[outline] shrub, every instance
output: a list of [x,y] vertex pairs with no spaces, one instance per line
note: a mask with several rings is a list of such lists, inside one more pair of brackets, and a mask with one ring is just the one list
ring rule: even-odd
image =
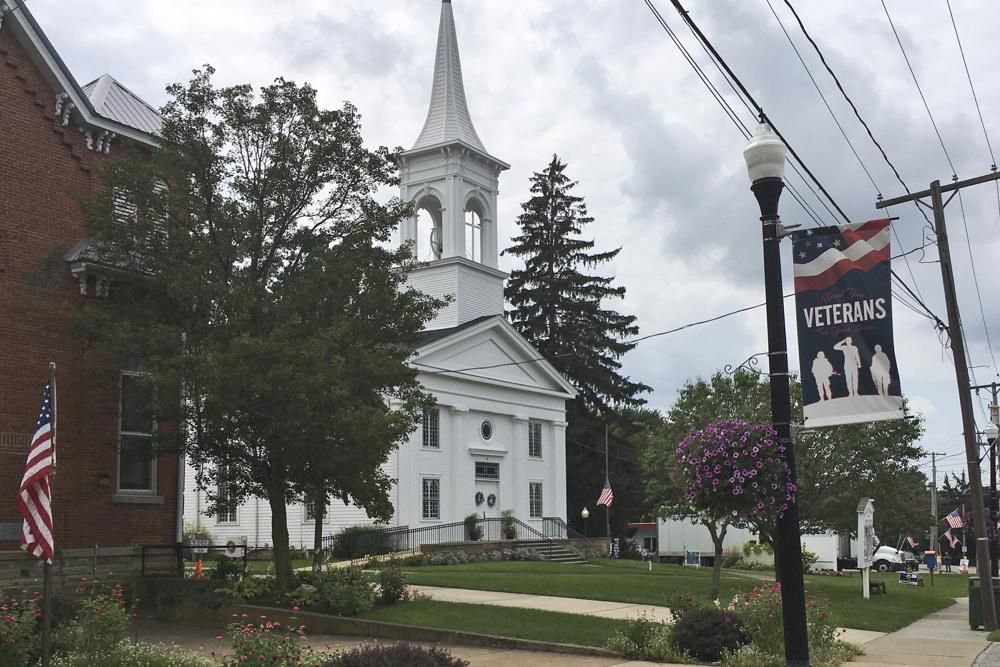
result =
[[112,647],[103,649],[96,653],[58,653],[54,655],[51,663],[51,667],[212,667],[215,662],[175,647],[168,647],[145,644],[125,640]]
[[742,557],[738,553],[734,553],[730,552],[723,555],[722,566],[724,568],[733,568],[738,564],[742,562]]
[[406,567],[410,567],[423,566],[428,564],[429,560],[426,554],[421,553],[402,558],[400,561],[401,566]]
[[295,607],[311,607],[316,605],[319,600],[319,595],[315,586],[308,584],[303,584],[291,592],[286,594],[286,600]]
[[727,651],[732,652],[748,642],[747,636],[736,614],[712,607],[704,607],[689,610],[672,628],[672,643],[677,650],[685,652],[698,659],[716,662]]
[[344,568],[331,568],[321,573],[317,579],[317,592],[320,604],[325,610],[337,615],[346,616],[355,616],[373,607],[375,595],[369,576],[358,567],[346,567]]
[[270,577],[260,577],[248,576],[241,580],[232,582],[224,586],[217,588],[216,591],[236,601],[255,601],[264,599],[272,595],[273,581]]
[[668,608],[675,623],[679,621],[692,610],[700,608],[704,606],[702,600],[695,595],[685,589],[678,589],[667,594],[665,606]]
[[482,529],[479,524],[480,518],[477,513],[471,513],[464,519],[464,523],[467,539],[474,541],[478,541],[482,536]]
[[609,649],[620,653],[627,658],[641,660],[657,660],[675,662],[687,662],[687,657],[673,649],[671,638],[671,627],[664,623],[642,616],[628,620],[624,631],[616,630],[609,639],[607,645]]
[[243,569],[242,560],[225,557],[216,562],[215,566],[210,572],[208,577],[212,580],[233,582],[243,578]]
[[38,594],[29,595],[26,589],[18,596],[6,597],[0,596],[0,667],[21,667],[31,662],[31,658],[37,655],[40,648],[36,629],[40,615],[40,599]]
[[400,643],[391,646],[379,645],[366,645],[343,653],[331,661],[326,663],[323,667],[468,667],[469,662],[453,656],[445,650],[435,647],[427,648],[411,644]]
[[392,538],[383,527],[367,524],[346,527],[334,538],[331,556],[336,559],[351,559],[370,554],[380,555],[392,552]]
[[801,550],[803,573],[808,573],[812,567],[819,559],[817,554],[804,548]]
[[516,532],[515,519],[513,510],[508,509],[501,512],[500,516],[501,522],[501,532],[504,539],[516,539]]
[[381,601],[388,604],[393,604],[406,599],[408,586],[406,575],[402,570],[397,563],[391,563],[384,567],[378,572],[377,581],[379,585]]
[[288,626],[276,621],[269,621],[266,616],[261,616],[259,623],[242,622],[230,624],[228,628],[228,637],[233,653],[222,658],[224,667],[271,667],[291,664],[313,666],[324,664],[331,656],[315,652],[303,644],[304,626]]
[[132,611],[126,603],[122,585],[116,585],[107,593],[97,593],[89,598],[82,600],[77,618],[61,627],[55,639],[55,644],[70,653],[92,654],[109,651],[126,638],[132,615]]

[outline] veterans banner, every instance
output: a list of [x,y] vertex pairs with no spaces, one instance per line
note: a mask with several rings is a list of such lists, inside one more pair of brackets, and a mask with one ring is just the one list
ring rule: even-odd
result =
[[895,356],[892,327],[889,219],[792,232],[798,339],[804,418],[804,426],[813,427],[903,418],[902,398]]

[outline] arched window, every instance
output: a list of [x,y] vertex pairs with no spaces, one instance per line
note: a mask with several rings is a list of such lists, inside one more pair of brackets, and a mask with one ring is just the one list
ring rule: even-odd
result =
[[433,261],[441,258],[443,241],[442,228],[442,214],[440,202],[436,197],[429,195],[422,198],[417,204],[417,225],[414,251],[417,261]]
[[472,198],[467,202],[464,214],[465,226],[465,257],[477,262],[483,262],[483,208],[478,199]]

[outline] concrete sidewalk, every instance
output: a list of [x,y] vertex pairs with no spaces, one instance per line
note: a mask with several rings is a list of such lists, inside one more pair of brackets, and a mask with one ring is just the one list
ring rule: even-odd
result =
[[916,667],[963,667],[969,665],[1000,665],[1000,656],[993,652],[983,653],[990,644],[986,639],[987,632],[969,630],[968,619],[968,598],[956,599],[956,604],[919,620],[900,630],[870,641],[862,647],[866,654],[853,659],[851,666],[882,667],[904,665]]
[[[672,619],[669,610],[662,606],[657,606],[561,597],[425,586],[414,586],[410,589],[430,596],[432,600],[536,609],[548,611],[589,615],[617,619],[635,618],[643,615],[650,619],[669,623]],[[868,643],[885,636],[886,633],[844,628],[840,638],[859,646],[866,647]]]

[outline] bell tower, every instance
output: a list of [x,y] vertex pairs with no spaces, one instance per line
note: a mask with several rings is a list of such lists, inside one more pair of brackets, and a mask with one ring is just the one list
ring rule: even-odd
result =
[[497,216],[498,177],[509,165],[489,154],[476,132],[467,106],[451,0],[442,1],[430,106],[423,128],[414,146],[401,155],[401,200],[414,203],[415,215],[401,223],[400,241],[413,244],[414,258],[421,262],[409,275],[409,285],[435,297],[451,296],[451,300],[426,327],[432,329],[453,327],[485,315],[503,314],[503,281],[508,275],[498,270]]

